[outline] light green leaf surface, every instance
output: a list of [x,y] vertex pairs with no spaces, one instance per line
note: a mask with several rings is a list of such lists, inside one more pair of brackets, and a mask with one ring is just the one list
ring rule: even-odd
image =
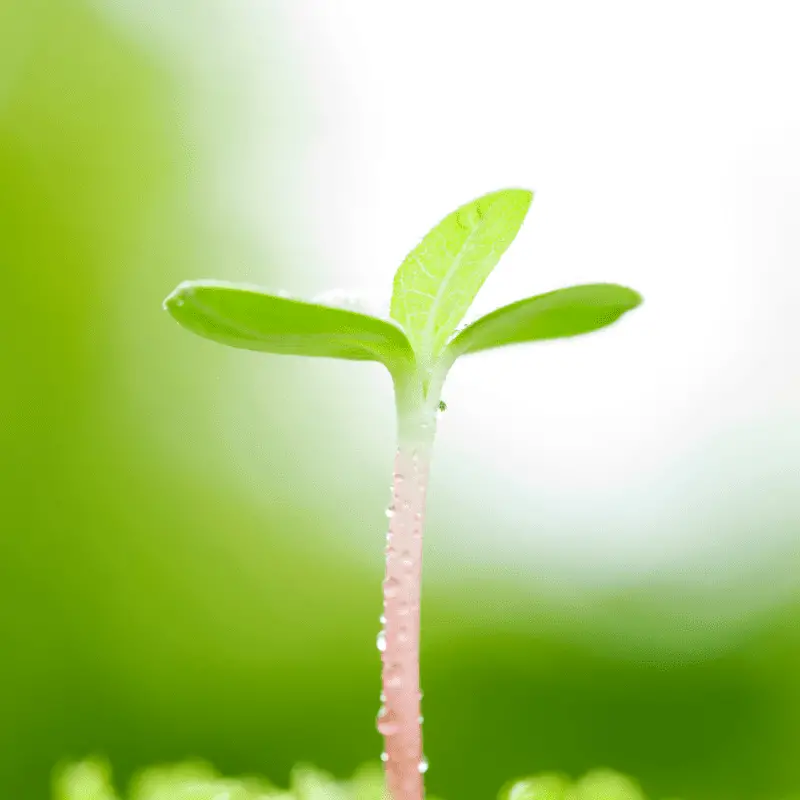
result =
[[569,337],[591,332],[611,324],[621,316],[641,303],[641,296],[631,289],[613,284],[589,284],[571,287],[528,298],[497,309],[466,327],[453,338],[447,348],[447,363],[451,364],[458,356],[513,344],[539,340]]
[[515,237],[526,215],[533,196],[529,190],[509,189],[491,193],[464,205],[448,216],[432,230],[406,258],[395,275],[390,314],[405,330],[421,362],[429,368],[438,357],[486,279]]
[[404,331],[394,322],[351,310],[270,294],[256,287],[212,281],[183,282],[165,300],[164,307],[185,328],[201,336],[232,347],[271,353],[375,361],[385,364],[393,374],[404,374],[414,369],[414,353]]

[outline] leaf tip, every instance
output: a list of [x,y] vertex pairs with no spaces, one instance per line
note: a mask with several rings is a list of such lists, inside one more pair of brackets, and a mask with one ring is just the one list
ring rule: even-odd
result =
[[163,309],[174,316],[176,309],[181,308],[194,291],[194,286],[192,282],[188,281],[184,281],[177,286],[167,295],[162,304]]
[[644,300],[643,296],[638,292],[628,287],[621,287],[627,292],[628,310],[631,310],[643,304]]
[[532,190],[519,188],[509,190],[519,197],[520,201],[524,203],[529,206],[532,202],[534,198],[534,193]]
[[517,208],[525,214],[526,214],[534,198],[534,193],[532,190],[518,187],[509,187],[491,193],[485,197],[494,200],[501,200]]

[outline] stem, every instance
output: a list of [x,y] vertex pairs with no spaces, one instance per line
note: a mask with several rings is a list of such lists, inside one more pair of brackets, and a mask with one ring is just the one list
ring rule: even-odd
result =
[[396,454],[393,484],[393,502],[389,511],[390,521],[386,552],[386,576],[384,582],[384,629],[381,635],[383,702],[377,723],[385,741],[384,756],[387,784],[392,800],[422,800],[424,793],[423,773],[426,766],[423,758],[420,702],[421,698],[419,663],[422,538],[431,450],[435,431],[436,411],[430,400],[414,403],[421,395],[412,398],[398,391],[398,449]]

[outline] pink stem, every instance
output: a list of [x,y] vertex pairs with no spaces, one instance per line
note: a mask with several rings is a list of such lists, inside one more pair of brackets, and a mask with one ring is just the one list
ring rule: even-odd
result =
[[427,766],[424,760],[422,745],[419,660],[422,536],[431,447],[435,417],[419,424],[419,433],[406,443],[404,435],[396,455],[393,488],[393,504],[389,511],[390,521],[386,552],[386,575],[384,583],[384,610],[385,624],[379,642],[382,653],[383,704],[377,720],[378,729],[385,739],[384,759],[388,789],[393,800],[422,800],[424,793],[423,773]]

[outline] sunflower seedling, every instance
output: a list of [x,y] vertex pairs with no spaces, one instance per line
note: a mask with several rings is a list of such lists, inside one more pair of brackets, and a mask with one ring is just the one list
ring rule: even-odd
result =
[[377,639],[382,659],[382,704],[376,724],[385,741],[383,756],[387,787],[394,800],[421,800],[424,793],[423,774],[427,768],[422,749],[419,668],[422,535],[430,460],[438,411],[445,408],[441,395],[446,376],[458,357],[519,343],[575,336],[604,328],[641,303],[641,297],[632,289],[605,283],[574,286],[530,297],[500,308],[456,331],[479,290],[519,231],[534,196],[528,190],[510,189],[490,193],[464,205],[445,218],[410,252],[395,274],[389,319],[326,303],[300,300],[270,293],[254,287],[206,280],[183,282],[165,299],[165,308],[182,326],[199,335],[229,346],[270,353],[381,362],[389,370],[394,384],[397,415],[397,441],[386,551],[383,628]]

